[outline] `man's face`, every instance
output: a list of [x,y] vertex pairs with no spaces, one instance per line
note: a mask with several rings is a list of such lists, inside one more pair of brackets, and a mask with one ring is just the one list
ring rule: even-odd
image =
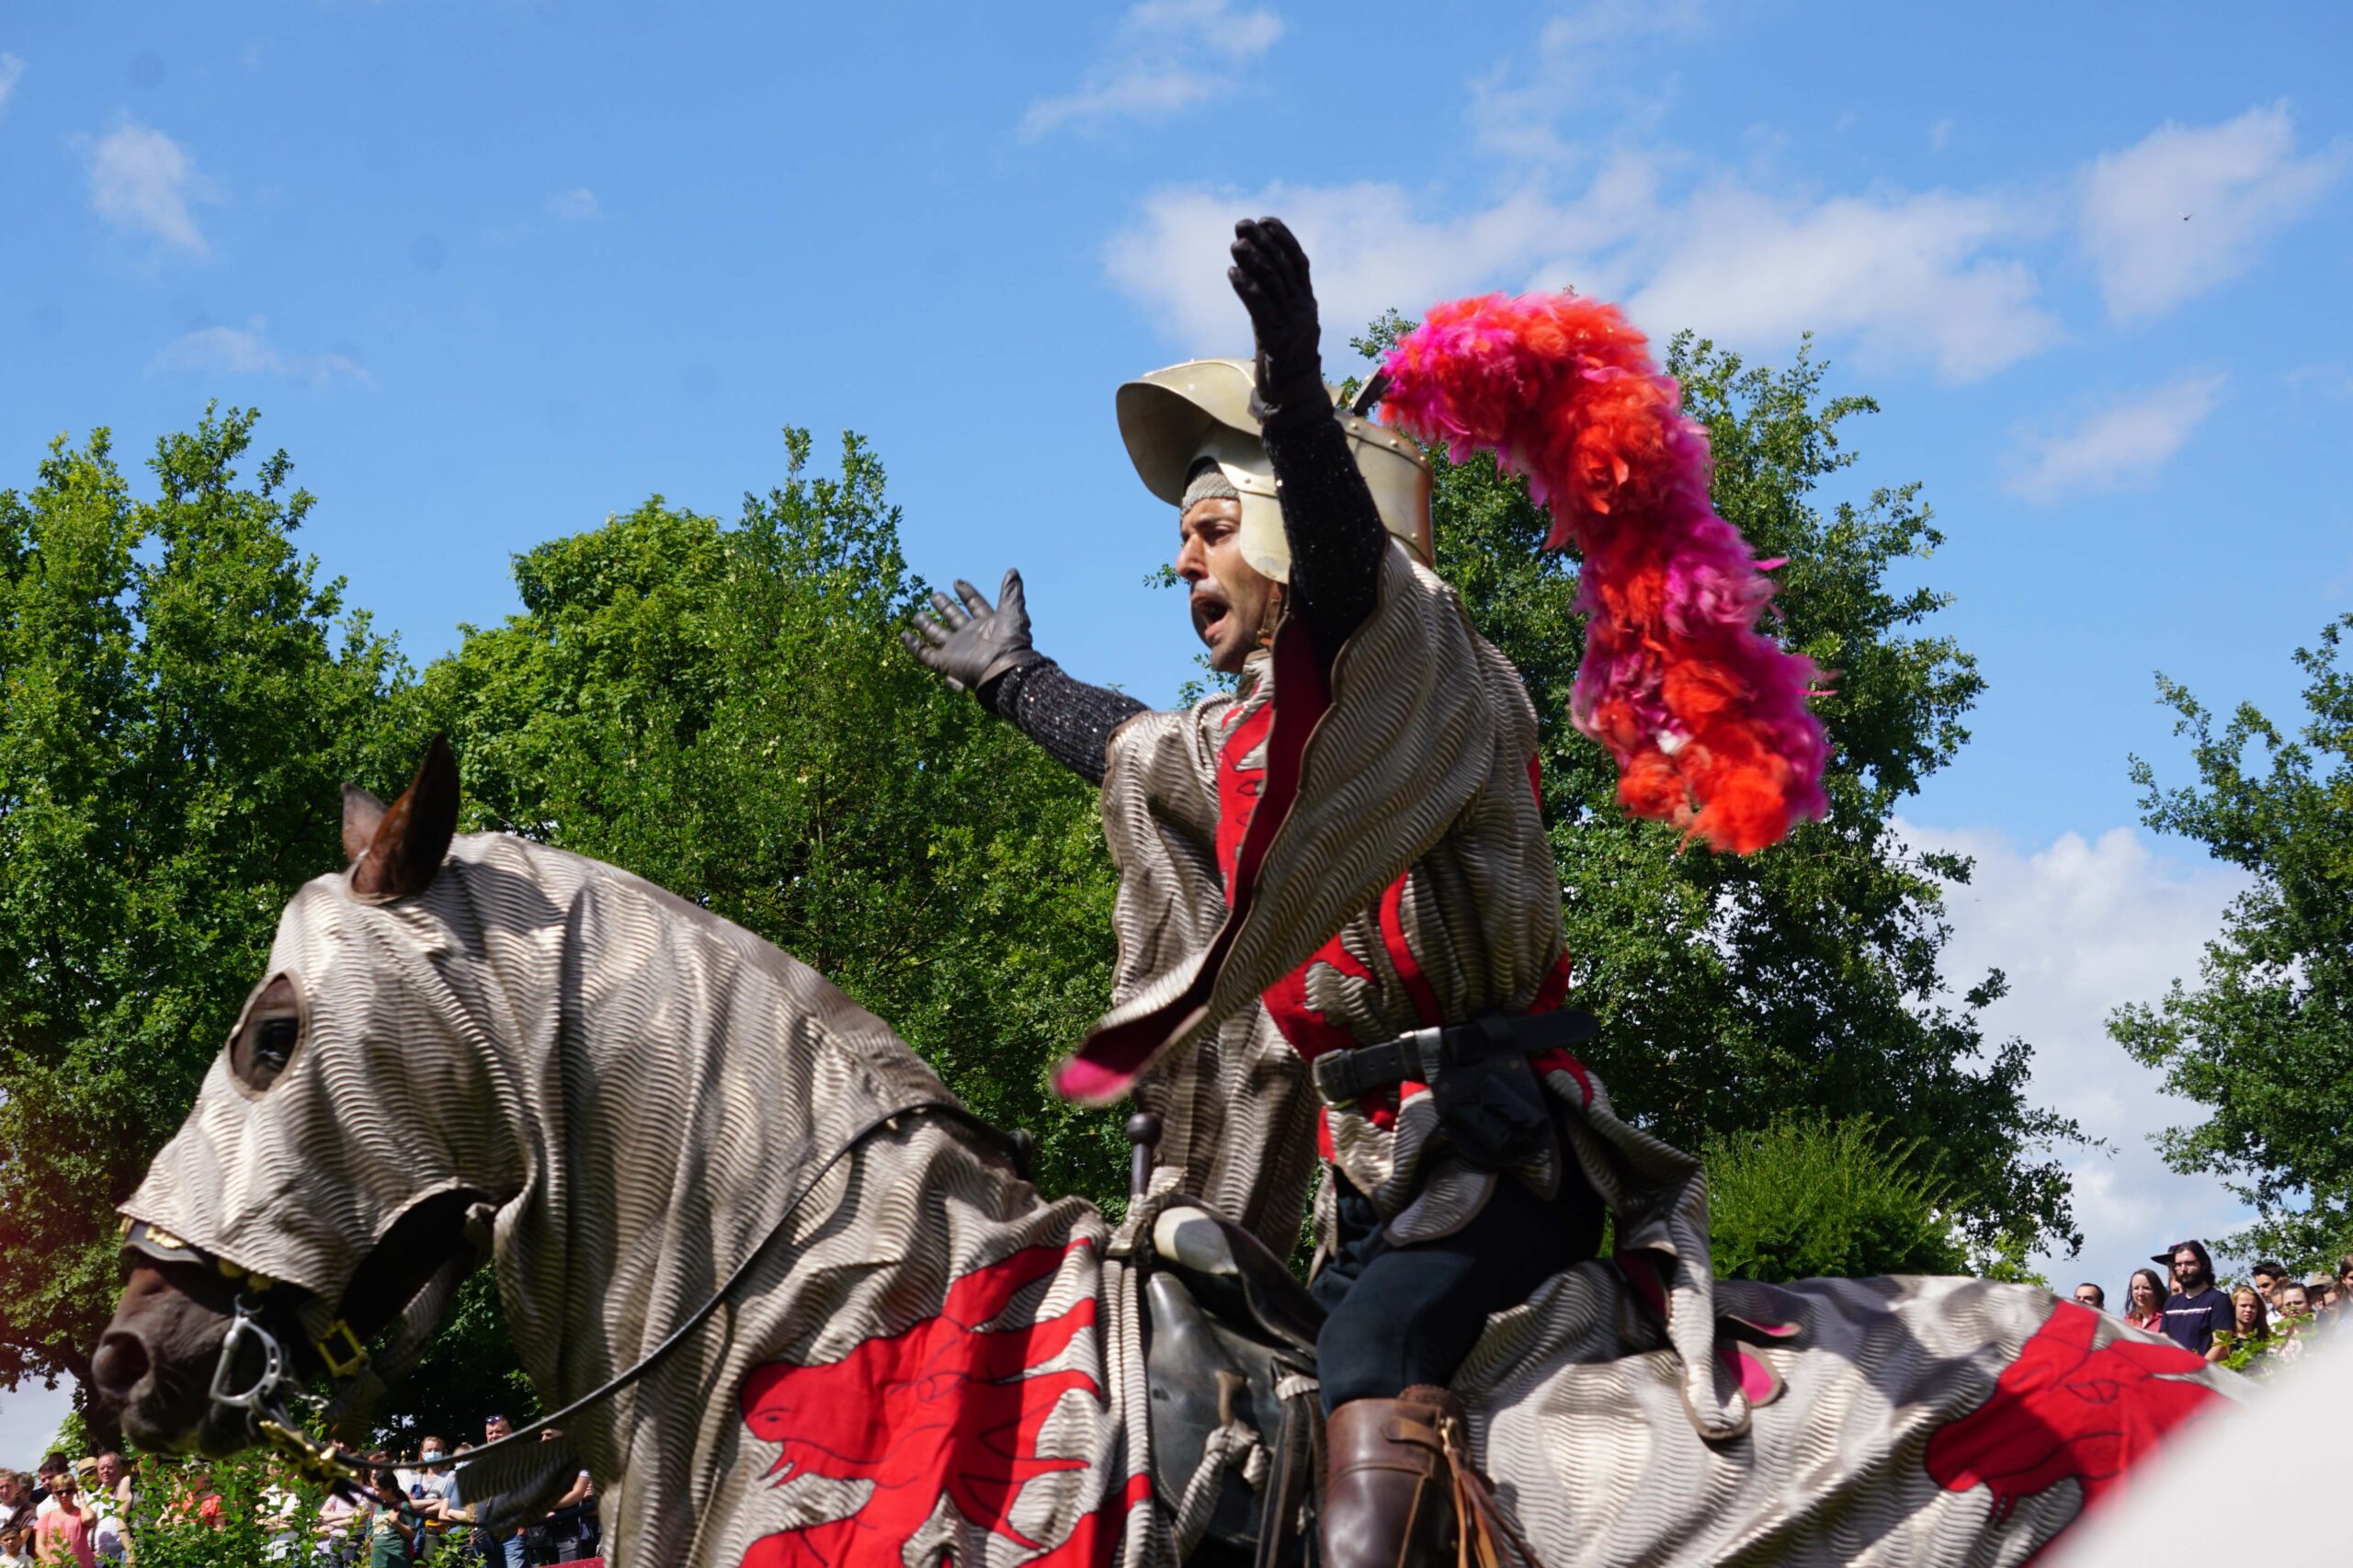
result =
[[2086,1285],[2078,1287],[2075,1293],[2075,1299],[2077,1303],[2097,1310],[2103,1305],[2101,1294],[2096,1287]]
[[2173,1258],[2173,1268],[2180,1288],[2185,1292],[2195,1291],[2203,1282],[2203,1271],[2195,1254],[2186,1248],[2177,1252]]
[[2274,1301],[2278,1281],[2278,1277],[2258,1270],[2253,1277],[2253,1283],[2256,1289],[2268,1303]]
[[2306,1288],[2300,1284],[2285,1284],[2279,1288],[2278,1298],[2279,1310],[2283,1316],[2299,1317],[2308,1315],[2310,1308]]
[[1241,503],[1222,498],[1196,501],[1180,517],[1180,547],[1173,565],[1176,574],[1190,586],[1189,610],[1194,627],[1207,648],[1211,666],[1222,673],[1237,674],[1258,643],[1269,612],[1276,585],[1243,561],[1239,541]]
[[502,1416],[494,1416],[486,1421],[484,1430],[486,1442],[499,1440],[510,1435],[512,1429],[510,1424]]
[[119,1457],[110,1453],[98,1457],[96,1468],[97,1478],[101,1484],[110,1488],[120,1479],[122,1471],[121,1462]]

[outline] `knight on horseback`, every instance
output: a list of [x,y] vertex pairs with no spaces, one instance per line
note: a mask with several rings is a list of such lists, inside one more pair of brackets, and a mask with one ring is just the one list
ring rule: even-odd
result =
[[[1141,474],[1178,514],[1196,627],[1239,689],[1168,713],[1074,682],[1032,650],[1017,576],[995,607],[969,587],[920,628],[923,657],[1099,783],[1119,884],[1113,1006],[1059,1074],[1074,1098],[1134,1097],[1165,1122],[1123,1221],[1029,1185],[1017,1143],[972,1117],[909,1045],[814,971],[705,906],[554,845],[500,832],[460,834],[458,761],[438,737],[396,801],[346,790],[344,859],[301,887],[186,1122],[122,1206],[126,1288],[90,1362],[97,1395],[143,1447],[225,1454],[267,1440],[324,1480],[357,1471],[303,1425],[355,1420],[419,1353],[464,1275],[486,1257],[545,1419],[469,1454],[460,1481],[484,1522],[529,1517],[589,1469],[617,1563],[852,1568],[943,1562],[1086,1568],[1291,1562],[1320,1396],[1328,1408],[1322,1562],[1336,1568],[1475,1557],[1611,1568],[1899,1568],[2024,1562],[2165,1436],[2221,1403],[2234,1374],[2038,1288],[1969,1278],[1715,1280],[1699,1165],[1627,1123],[1568,1050],[1591,1026],[1568,1009],[1558,880],[1531,787],[1536,721],[1518,678],[1431,569],[1425,440],[1495,453],[1577,547],[1586,652],[1570,717],[1618,761],[1621,803],[1722,849],[1756,849],[1820,808],[1821,729],[1805,708],[1813,667],[1757,631],[1767,569],[1708,503],[1706,436],[1614,308],[1563,293],[1438,304],[1383,358],[1378,426],[1324,389],[1306,258],[1271,221],[1243,226],[1233,276],[1258,335],[1257,362],[1179,365],[1121,390],[1120,420]],[[1320,1154],[1318,1309],[1281,1264]],[[1606,1208],[1614,1255],[1589,1257]]]
[[[1534,791],[1537,720],[1516,670],[1476,631],[1432,565],[1431,470],[1416,443],[1363,417],[1371,396],[1339,404],[1324,382],[1308,258],[1286,225],[1273,218],[1238,224],[1230,278],[1256,332],[1256,362],[1203,359],[1152,373],[1119,390],[1120,427],[1145,487],[1179,509],[1176,569],[1210,660],[1237,688],[1172,713],[1074,679],[1032,647],[1019,574],[1007,571],[996,605],[962,581],[907,638],[917,657],[1103,790],[1103,818],[1120,875],[1119,1004],[1059,1074],[1064,1094],[1099,1103],[1130,1092],[1167,1114],[1176,1157],[1205,1198],[1279,1244],[1312,1093],[1327,1179],[1318,1193],[1317,1361],[1328,1432],[1322,1560],[1333,1568],[1389,1568],[1436,1548],[1445,1473],[1437,1436],[1463,1418],[1447,1385],[1493,1313],[1519,1304],[1541,1281],[1596,1254],[1605,1207],[1561,1127],[1560,1103],[1588,1098],[1589,1075],[1566,1053],[1592,1021],[1567,1009],[1560,880]],[[1269,1020],[1280,1036],[1273,1056],[1253,1044]],[[1222,1119],[1206,1136],[1197,1124],[1202,1105]]]

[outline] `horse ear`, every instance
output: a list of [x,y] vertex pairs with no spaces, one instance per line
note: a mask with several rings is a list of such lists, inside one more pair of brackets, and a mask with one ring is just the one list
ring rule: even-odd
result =
[[347,862],[356,862],[369,848],[387,810],[383,803],[369,791],[347,781],[342,788],[342,845]]
[[[458,766],[444,735],[435,735],[408,790],[382,813],[350,874],[354,892],[382,898],[398,898],[416,893],[428,885],[447,853],[455,832],[460,799]],[[347,814],[347,833],[352,818]]]

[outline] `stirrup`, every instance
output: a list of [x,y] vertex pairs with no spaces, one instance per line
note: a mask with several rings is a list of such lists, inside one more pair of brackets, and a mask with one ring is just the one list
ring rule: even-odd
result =
[[1487,1478],[1473,1465],[1461,1417],[1442,1411],[1438,1419],[1436,1436],[1449,1475],[1456,1515],[1457,1568],[1504,1568],[1503,1547],[1507,1547],[1520,1568],[1544,1568],[1544,1564],[1506,1508],[1497,1499]]

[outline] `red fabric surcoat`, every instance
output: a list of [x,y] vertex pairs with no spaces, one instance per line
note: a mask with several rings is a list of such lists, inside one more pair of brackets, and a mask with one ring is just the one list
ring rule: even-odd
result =
[[[1121,943],[1113,1008],[1063,1074],[1065,1093],[1103,1099],[1129,1091],[1173,1105],[1181,1127],[1163,1156],[1209,1182],[1221,1206],[1237,1203],[1236,1188],[1294,1173],[1232,1169],[1277,1141],[1305,1140],[1392,1217],[1419,1206],[1396,1233],[1443,1234],[1475,1213],[1493,1186],[1456,1168],[1448,1192],[1427,1192],[1436,1111],[1415,1086],[1318,1114],[1298,1062],[1334,1049],[1379,1043],[1422,1027],[1559,1006],[1567,987],[1559,876],[1531,781],[1536,718],[1516,669],[1475,631],[1450,587],[1392,545],[1373,612],[1327,662],[1292,621],[1246,671],[1242,689],[1180,712],[1139,714],[1112,736],[1104,787],[1105,832],[1121,877],[1114,924]],[[1523,1173],[1550,1191],[1554,1165]],[[1565,1058],[1538,1063],[1584,1079]],[[1269,1049],[1290,1060],[1279,1073],[1265,1059]]]
[[[1263,753],[1277,710],[1272,700],[1254,709],[1232,708],[1222,718],[1227,737],[1219,749],[1217,770],[1217,855],[1221,878],[1231,902],[1237,856],[1267,784]],[[1363,1043],[1345,1021],[1326,1015],[1310,998],[1310,974],[1321,964],[1340,976],[1370,985],[1379,983],[1371,967],[1350,950],[1355,930],[1343,929],[1263,993],[1260,998],[1277,1029],[1303,1061]],[[1403,912],[1415,868],[1410,866],[1394,879],[1353,926],[1370,926],[1412,1006],[1415,1028],[1452,1022],[1419,965],[1404,928]],[[1570,956],[1563,948],[1527,1007],[1531,1014],[1555,1010],[1564,999],[1571,972]],[[1410,1080],[1394,1092],[1366,1096],[1359,1108],[1376,1129],[1392,1130],[1400,1100],[1423,1091],[1427,1085]],[[1328,1112],[1318,1118],[1319,1153],[1329,1161],[1335,1152]],[[1534,1059],[1539,1071],[1571,1068],[1567,1052],[1552,1051]],[[1540,806],[1538,757],[1529,756],[1529,784]]]

